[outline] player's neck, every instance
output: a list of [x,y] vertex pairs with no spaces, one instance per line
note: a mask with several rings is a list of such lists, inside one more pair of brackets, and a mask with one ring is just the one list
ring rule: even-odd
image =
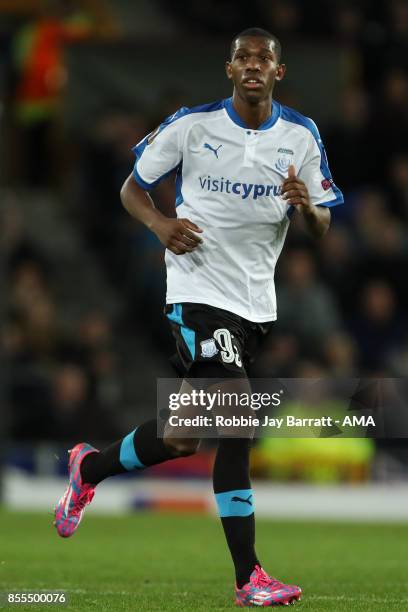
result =
[[232,100],[234,109],[240,117],[250,129],[258,129],[260,125],[270,118],[272,111],[272,98],[265,99],[256,104],[250,104],[238,96],[236,92],[234,92]]

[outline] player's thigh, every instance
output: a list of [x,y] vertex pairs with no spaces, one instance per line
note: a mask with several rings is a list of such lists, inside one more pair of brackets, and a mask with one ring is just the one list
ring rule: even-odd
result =
[[[177,347],[177,371],[184,373],[183,391],[187,391],[189,384],[191,390],[205,391],[204,404],[195,402],[178,410],[177,427],[166,424],[166,435],[180,437],[184,431],[191,437],[195,429],[191,429],[180,427],[180,417],[185,417],[189,420],[205,415],[215,417],[222,423],[228,423],[219,427],[218,432],[227,435],[238,435],[242,430],[234,425],[230,428],[231,419],[235,417],[235,424],[239,416],[248,422],[248,417],[254,417],[250,402],[251,390],[244,363],[244,356],[247,352],[248,328],[243,319],[232,313],[208,305],[185,303],[167,306],[166,311],[171,324]],[[244,437],[252,436],[252,429],[245,428]]]
[[[163,436],[164,440],[167,445],[179,445],[185,444],[192,447],[196,446],[198,447],[199,440],[198,433],[199,429],[193,426],[183,424],[188,423],[197,415],[197,407],[193,405],[193,399],[191,403],[183,402],[183,405],[180,405],[177,410],[177,424],[174,424],[172,419],[167,420],[164,428],[164,432]],[[192,395],[194,388],[188,380],[184,379],[181,384],[179,395],[187,399],[187,397]],[[177,439],[178,443],[174,442]]]
[[246,322],[246,339],[243,357],[243,362],[246,370],[249,376],[252,376],[253,367],[266,345],[270,336],[273,326],[273,322],[259,323],[254,323]]
[[[250,382],[244,373],[227,371],[221,364],[217,363],[212,364],[197,362],[192,365],[188,378],[184,380],[180,391],[186,399],[191,394],[191,403],[178,407],[176,424],[172,418],[166,423],[165,435],[171,438],[213,437],[217,434],[223,436],[245,438],[252,438],[254,433],[253,420],[256,415],[251,406],[251,389]],[[203,428],[202,423],[203,418],[210,419],[212,427]],[[191,425],[185,425],[186,420]]]

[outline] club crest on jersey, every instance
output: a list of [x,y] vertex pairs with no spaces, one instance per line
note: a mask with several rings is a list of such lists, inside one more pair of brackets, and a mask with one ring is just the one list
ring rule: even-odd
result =
[[201,356],[206,358],[210,358],[217,354],[219,352],[218,351],[215,340],[212,337],[211,339],[205,340],[200,342],[201,348]]
[[281,172],[286,173],[291,165],[293,156],[294,154],[293,150],[284,148],[279,148],[277,153],[281,155],[280,156],[274,166]]

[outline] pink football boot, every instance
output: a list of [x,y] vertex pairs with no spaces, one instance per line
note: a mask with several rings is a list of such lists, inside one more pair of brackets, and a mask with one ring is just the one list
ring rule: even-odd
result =
[[302,590],[299,586],[287,585],[271,577],[260,566],[256,566],[251,575],[248,583],[244,585],[241,589],[235,588],[236,600],[236,604],[241,607],[285,605],[293,604],[301,599]]
[[60,536],[66,538],[70,537],[74,534],[78,527],[82,518],[86,505],[90,504],[94,496],[95,487],[90,484],[83,484],[81,476],[80,467],[83,460],[88,454],[100,451],[86,443],[79,443],[72,450],[68,451],[70,455],[68,468],[69,480],[68,486],[55,508],[55,519],[54,524]]

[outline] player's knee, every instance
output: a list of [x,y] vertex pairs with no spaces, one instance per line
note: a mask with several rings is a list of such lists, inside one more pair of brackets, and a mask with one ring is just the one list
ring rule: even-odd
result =
[[181,457],[193,455],[197,451],[199,444],[199,440],[192,438],[188,439],[165,437],[164,442],[166,446],[175,457]]

